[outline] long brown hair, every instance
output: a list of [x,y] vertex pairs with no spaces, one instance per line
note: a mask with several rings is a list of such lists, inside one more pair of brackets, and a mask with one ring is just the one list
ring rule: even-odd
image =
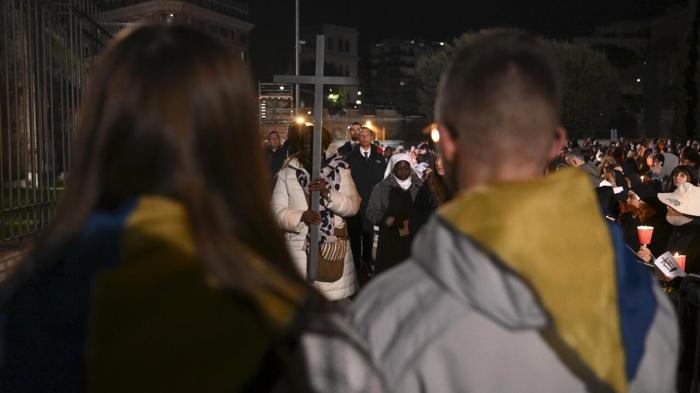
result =
[[274,265],[289,279],[302,283],[291,262],[282,235],[270,212],[267,186],[270,182],[259,146],[260,133],[256,114],[257,106],[248,71],[230,47],[205,33],[183,26],[144,26],[121,34],[109,45],[91,79],[80,115],[79,140],[75,147],[76,159],[69,176],[65,196],[52,223],[36,244],[35,251],[18,273],[26,278],[49,266],[78,236],[94,208],[110,208],[143,194],[162,195],[182,203],[188,215],[199,258],[207,270],[225,287],[255,289],[267,281],[265,270],[251,267],[249,255],[254,254]]

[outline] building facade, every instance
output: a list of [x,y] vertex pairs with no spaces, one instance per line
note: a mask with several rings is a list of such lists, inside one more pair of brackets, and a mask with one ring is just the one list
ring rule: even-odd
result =
[[213,0],[199,0],[177,1],[155,0],[146,1],[130,0],[103,0],[99,4],[104,11],[100,17],[103,25],[112,31],[116,31],[126,26],[137,23],[176,23],[192,25],[219,37],[231,46],[235,52],[240,54],[242,61],[248,61],[249,53],[248,41],[249,35],[254,25],[249,22],[248,5],[231,1]]
[[439,48],[440,43],[417,40],[403,40],[399,38],[391,38],[378,43],[371,48],[366,73],[366,103],[374,106],[394,108],[399,112],[405,114],[419,114],[417,95],[416,67],[419,60],[427,51]]
[[[359,33],[357,29],[329,24],[324,24],[315,27],[304,29],[301,36],[302,43],[301,58],[301,74],[310,75],[315,73],[315,65],[316,35],[324,34],[326,44],[324,56],[324,75],[329,76],[338,76],[358,78],[358,68],[360,59],[358,55],[358,41]],[[362,93],[357,86],[346,86],[340,87],[326,86],[325,93],[332,98],[334,93],[342,92],[338,106],[354,105],[358,100],[362,101]],[[313,88],[308,86],[302,86],[302,106],[313,103]],[[326,99],[325,101],[331,106],[336,104]]]

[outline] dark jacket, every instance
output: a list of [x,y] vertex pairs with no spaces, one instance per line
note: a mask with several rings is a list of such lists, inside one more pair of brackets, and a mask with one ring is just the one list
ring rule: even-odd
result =
[[[366,212],[367,219],[374,225],[379,226],[379,235],[376,258],[376,269],[377,273],[384,271],[409,257],[411,244],[414,233],[411,229],[412,222],[416,220],[416,211],[414,203],[423,184],[416,174],[411,175],[412,182],[411,187],[404,191],[391,175],[375,186]],[[386,222],[388,217],[394,217],[394,222],[389,226]],[[408,234],[401,234],[400,229],[409,227]]]
[[682,255],[686,255],[686,273],[700,273],[700,219],[695,218],[694,221],[682,226],[674,226],[670,237],[668,241],[668,245],[667,250],[673,253],[677,252]]
[[417,233],[420,229],[428,220],[431,215],[438,207],[451,199],[453,195],[452,191],[444,177],[440,176],[436,173],[433,173],[428,180],[424,181],[414,201],[415,207],[415,220],[411,222],[412,229],[412,233]]
[[282,146],[274,152],[269,146],[265,150],[265,155],[273,178],[281,168],[284,162],[287,157],[287,149],[283,146]]
[[351,153],[356,144],[354,144],[350,141],[348,141],[337,149],[338,153],[344,157]]
[[358,145],[346,156],[346,161],[350,166],[352,177],[358,192],[362,199],[360,207],[359,215],[362,221],[362,229],[365,231],[372,231],[372,224],[365,218],[365,212],[371,196],[374,186],[383,180],[386,167],[386,161],[382,155],[376,152],[375,148],[370,148],[371,152],[368,159],[362,156]]
[[641,247],[638,236],[637,226],[644,225],[654,227],[652,242],[648,247],[654,257],[658,257],[667,251],[667,247],[673,228],[666,220],[665,216],[662,212],[649,218],[645,222],[641,222],[629,212],[620,215],[620,223],[623,229],[624,239],[626,244],[636,251]]

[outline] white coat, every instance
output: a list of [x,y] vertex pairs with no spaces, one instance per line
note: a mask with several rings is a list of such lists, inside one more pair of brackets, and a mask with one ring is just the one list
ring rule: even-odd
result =
[[[306,277],[307,259],[306,242],[308,226],[300,220],[303,212],[309,209],[305,194],[297,179],[295,168],[302,168],[297,159],[293,158],[278,172],[272,200],[272,209],[278,224],[282,230],[286,232],[285,237],[293,262],[303,276]],[[330,190],[329,197],[331,203],[327,206],[335,215],[335,227],[340,228],[347,226],[344,217],[354,216],[358,211],[361,199],[355,187],[350,171],[341,167],[340,172],[341,177],[340,190]],[[330,300],[341,300],[353,295],[357,289],[357,281],[355,269],[350,246],[346,255],[343,276],[338,281],[331,283],[317,282],[313,285]]]

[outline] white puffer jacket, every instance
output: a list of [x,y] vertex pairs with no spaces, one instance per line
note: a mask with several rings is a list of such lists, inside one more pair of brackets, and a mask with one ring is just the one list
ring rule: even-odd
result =
[[[278,172],[272,200],[272,209],[279,226],[284,231],[287,245],[294,263],[305,278],[306,276],[307,261],[306,242],[308,226],[301,221],[301,216],[309,207],[303,190],[297,179],[295,168],[302,168],[299,163],[294,157]],[[340,228],[346,226],[344,218],[352,216],[358,212],[361,199],[357,191],[349,169],[340,169],[341,179],[339,190],[331,190],[329,195],[330,201],[329,208],[335,215],[335,227]],[[353,295],[357,289],[357,282],[352,253],[349,247],[346,255],[343,275],[341,279],[332,283],[315,282],[314,286],[330,300],[340,300]]]

